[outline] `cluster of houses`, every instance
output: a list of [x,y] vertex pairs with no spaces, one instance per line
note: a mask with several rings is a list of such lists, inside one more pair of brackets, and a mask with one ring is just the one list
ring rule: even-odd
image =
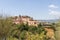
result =
[[19,15],[21,16],[15,16],[13,19],[13,23],[18,24],[24,23],[24,24],[28,23],[28,25],[37,26],[40,22],[37,20],[35,20],[31,17],[27,16],[23,16]]

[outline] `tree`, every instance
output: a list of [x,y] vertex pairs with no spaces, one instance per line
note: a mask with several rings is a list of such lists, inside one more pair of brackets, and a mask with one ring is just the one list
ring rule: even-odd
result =
[[6,18],[5,19],[3,18],[1,19],[0,20],[0,39],[2,40],[6,40],[6,38],[10,35],[10,31],[12,26],[12,21]]
[[60,35],[59,37],[60,33],[60,21],[56,22],[56,29],[55,34],[56,40],[60,40]]
[[29,26],[29,30],[28,31],[33,33],[34,34],[38,33],[37,32],[37,27],[33,26]]
[[41,22],[39,25],[38,23],[38,28],[37,33],[39,34],[43,32],[43,31],[47,32],[44,30],[44,27]]

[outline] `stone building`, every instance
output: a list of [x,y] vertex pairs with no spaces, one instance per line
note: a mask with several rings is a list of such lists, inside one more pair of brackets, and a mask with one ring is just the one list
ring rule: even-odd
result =
[[36,26],[40,23],[39,22],[38,20],[34,20],[32,17],[26,16],[15,16],[13,19],[13,23],[18,24],[24,23],[24,24],[28,23],[28,25]]

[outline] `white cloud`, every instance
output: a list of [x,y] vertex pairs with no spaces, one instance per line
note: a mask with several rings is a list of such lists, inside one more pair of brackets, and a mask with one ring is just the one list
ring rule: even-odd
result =
[[49,15],[55,18],[59,18],[60,16],[60,12],[59,11],[55,11],[55,9],[59,8],[59,7],[53,4],[52,4],[48,6],[49,8]]
[[47,7],[52,8],[57,8],[59,7],[53,4],[52,4]]
[[49,15],[54,15],[52,16],[60,17],[60,12],[58,11],[50,11]]

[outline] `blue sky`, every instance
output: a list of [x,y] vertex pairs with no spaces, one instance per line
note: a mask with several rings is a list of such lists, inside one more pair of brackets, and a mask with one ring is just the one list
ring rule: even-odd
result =
[[35,19],[44,20],[55,19],[59,17],[60,17],[60,0],[0,0],[0,14],[9,15],[9,16],[12,15],[12,16],[19,15],[27,15],[33,17]]

